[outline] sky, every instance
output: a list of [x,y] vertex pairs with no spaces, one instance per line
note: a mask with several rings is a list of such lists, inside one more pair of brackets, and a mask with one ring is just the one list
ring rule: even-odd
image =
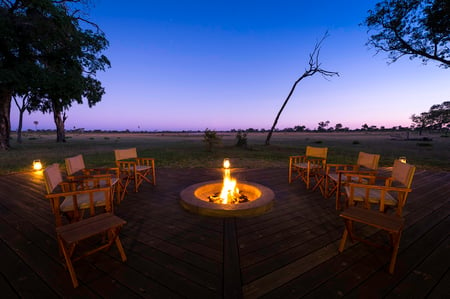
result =
[[[281,129],[302,125],[314,130],[320,121],[329,121],[332,128],[338,123],[351,129],[361,128],[363,124],[380,127],[410,126],[410,115],[428,111],[432,105],[450,100],[450,70],[441,69],[433,61],[424,66],[419,59],[411,60],[405,57],[389,65],[386,53],[378,53],[366,45],[369,36],[363,22],[378,1],[341,0],[294,1],[214,0],[144,0],[130,1],[94,0],[88,12],[89,19],[100,26],[110,43],[109,48],[103,53],[111,60],[111,68],[96,75],[107,91],[101,102],[90,108],[85,104],[72,106],[67,113],[66,129],[81,128],[88,130],[172,131],[193,130],[270,129],[277,114],[295,81],[300,77],[308,66],[309,55],[327,31],[329,35],[323,42],[319,58],[322,69],[338,72],[339,76],[326,79],[317,74],[300,82],[281,115],[276,128]],[[55,129],[52,115],[39,113],[25,113],[23,129]],[[11,112],[11,129],[16,130],[18,123],[18,111],[13,101]]]

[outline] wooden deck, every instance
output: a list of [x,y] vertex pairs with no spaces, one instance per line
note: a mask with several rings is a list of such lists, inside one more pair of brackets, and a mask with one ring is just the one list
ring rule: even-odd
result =
[[[43,198],[44,190],[42,177],[30,173],[0,176],[0,288],[3,298],[25,297],[87,297],[220,298],[296,298],[300,297],[321,298],[351,297],[364,298],[396,297],[411,298],[450,298],[450,173],[417,171],[404,213],[407,225],[403,235],[395,275],[389,275],[387,271],[389,256],[384,250],[349,242],[348,248],[340,255],[337,249],[344,225],[334,207],[334,199],[325,200],[319,193],[306,190],[301,182],[287,183],[287,169],[268,169],[234,170],[233,175],[239,179],[256,182],[271,188],[276,196],[274,207],[268,214],[251,218],[213,218],[191,214],[183,210],[179,203],[179,191],[192,184],[222,177],[218,169],[157,169],[157,186],[143,185],[140,193],[130,192],[116,209],[116,214],[128,221],[120,235],[129,261],[122,263],[116,249],[101,253],[74,264],[81,285],[74,290],[58,252],[55,236],[54,220],[49,203]],[[380,231],[366,229],[365,233],[377,240],[385,237]]]

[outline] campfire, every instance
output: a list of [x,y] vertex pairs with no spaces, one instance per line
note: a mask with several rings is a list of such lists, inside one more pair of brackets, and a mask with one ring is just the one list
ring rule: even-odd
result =
[[230,163],[229,159],[224,159],[223,166],[223,182],[221,191],[217,192],[212,195],[208,196],[210,202],[226,204],[233,204],[247,202],[248,198],[246,195],[239,191],[239,189],[237,186],[237,180],[231,177]]

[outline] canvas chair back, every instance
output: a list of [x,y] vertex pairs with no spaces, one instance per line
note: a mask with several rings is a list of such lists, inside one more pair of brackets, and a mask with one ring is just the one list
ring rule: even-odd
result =
[[323,148],[307,146],[306,149],[306,156],[309,157],[321,158],[325,159],[327,158],[327,154],[328,148]]
[[114,150],[115,156],[115,160],[121,160],[132,159],[137,158],[137,153],[136,148],[131,148],[127,149],[120,149]]
[[360,166],[362,166],[369,169],[377,169],[380,157],[380,155],[376,154],[371,154],[363,152],[359,152],[357,163]]
[[65,163],[67,172],[68,175],[72,175],[85,169],[85,165],[84,160],[82,155],[81,154],[76,156],[68,158],[65,159]]
[[46,190],[48,194],[52,193],[54,190],[58,185],[60,183],[63,181],[60,169],[59,170],[59,165],[60,164],[56,163],[51,165],[44,170],[44,175]]
[[399,160],[395,160],[394,165],[392,171],[392,177],[396,186],[397,185],[399,184],[403,187],[410,188],[412,183],[413,178],[415,171],[416,167],[407,163],[404,163]]

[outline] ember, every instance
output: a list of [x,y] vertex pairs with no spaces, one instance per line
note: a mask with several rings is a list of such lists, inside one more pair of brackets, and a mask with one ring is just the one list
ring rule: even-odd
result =
[[[249,202],[248,197],[240,192],[238,195],[239,196],[231,196],[230,192],[229,194],[228,192],[227,199],[227,203],[234,203],[234,204],[238,203]],[[216,192],[214,195],[208,196],[209,201],[215,203],[221,203],[224,201],[223,200],[220,195],[221,195],[221,192]]]

